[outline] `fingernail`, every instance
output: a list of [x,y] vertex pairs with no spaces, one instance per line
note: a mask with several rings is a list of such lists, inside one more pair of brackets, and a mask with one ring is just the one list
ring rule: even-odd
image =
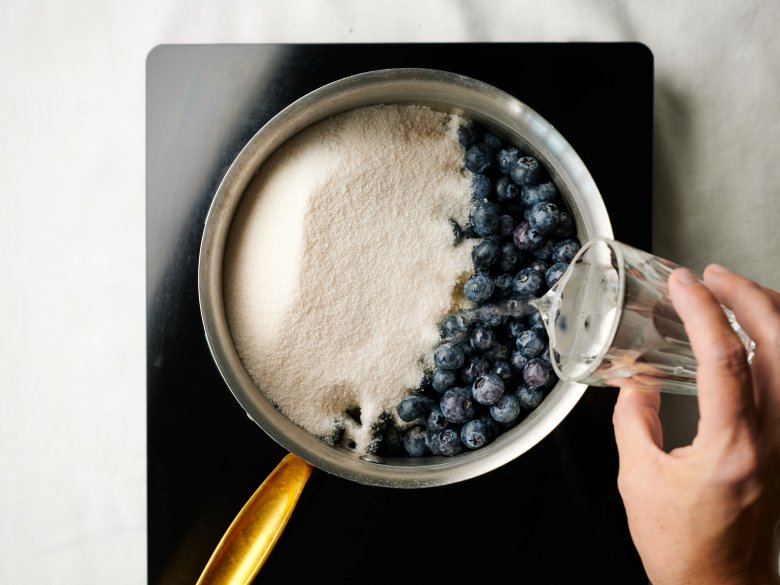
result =
[[685,269],[678,269],[676,272],[677,281],[684,285],[689,285],[693,284],[697,282],[697,280],[693,274],[689,271]]
[[729,272],[729,270],[721,265],[717,264],[710,264],[709,266],[709,270],[715,273],[720,274],[724,274]]

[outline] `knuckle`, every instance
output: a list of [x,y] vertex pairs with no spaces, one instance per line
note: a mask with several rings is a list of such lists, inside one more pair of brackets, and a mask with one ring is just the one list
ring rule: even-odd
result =
[[745,349],[736,337],[728,336],[724,336],[710,346],[709,353],[711,363],[719,369],[731,374],[736,374],[744,371],[747,367],[747,357]]

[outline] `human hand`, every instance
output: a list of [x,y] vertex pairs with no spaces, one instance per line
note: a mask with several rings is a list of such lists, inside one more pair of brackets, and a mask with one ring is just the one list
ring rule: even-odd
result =
[[[718,585],[779,583],[774,538],[780,510],[780,295],[713,264],[704,271],[705,287],[685,269],[674,270],[669,280],[671,301],[683,321],[697,361],[697,390],[700,418],[693,444],[664,453],[661,424],[658,415],[661,394],[628,386],[621,387],[613,418],[620,462],[618,485],[627,513],[629,529],[650,580],[655,585],[686,584]],[[742,327],[758,346],[751,366],[747,362],[745,349],[728,323],[720,305],[730,307]]]

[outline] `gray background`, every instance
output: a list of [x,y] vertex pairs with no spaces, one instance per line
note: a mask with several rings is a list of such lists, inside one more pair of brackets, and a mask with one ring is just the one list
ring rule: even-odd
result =
[[[144,160],[144,82],[146,53],[160,43],[444,41],[641,41],[656,55],[653,251],[697,270],[714,260],[780,289],[778,211],[780,103],[780,37],[780,4],[742,1],[638,2],[561,0],[544,3],[523,0],[487,1],[387,1],[185,2],[181,0],[121,3],[117,1],[0,3],[0,109],[4,116],[0,140],[0,238],[3,268],[0,301],[0,508],[0,581],[8,583],[142,583],[146,580]],[[695,431],[696,401],[677,397],[664,400],[663,413],[669,447],[689,441]]]

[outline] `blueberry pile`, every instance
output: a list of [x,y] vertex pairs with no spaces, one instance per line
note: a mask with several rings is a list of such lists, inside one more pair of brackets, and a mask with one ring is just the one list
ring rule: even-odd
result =
[[380,454],[437,455],[450,456],[483,446],[538,407],[557,380],[550,364],[547,334],[539,313],[527,302],[544,294],[561,276],[580,247],[572,217],[542,163],[470,120],[458,129],[458,139],[465,149],[464,167],[473,173],[472,188],[473,201],[467,226],[454,225],[457,243],[468,237],[479,240],[472,251],[473,271],[461,288],[468,307],[447,316],[440,326],[441,342],[434,351],[434,367],[421,386],[397,405],[397,415],[407,425],[402,429],[395,427],[387,416],[383,428],[377,429],[376,451]]

